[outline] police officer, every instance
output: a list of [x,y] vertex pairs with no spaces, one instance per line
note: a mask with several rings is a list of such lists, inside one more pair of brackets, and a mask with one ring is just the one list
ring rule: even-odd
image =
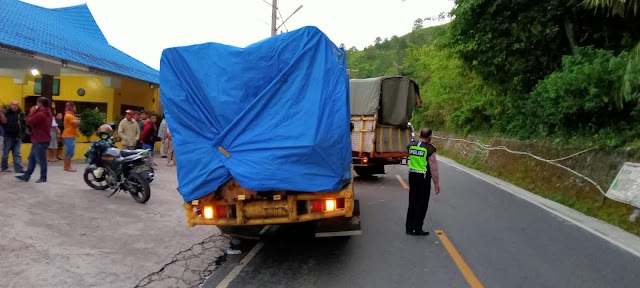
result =
[[436,194],[440,193],[438,168],[436,157],[436,148],[430,143],[432,134],[432,130],[424,127],[420,132],[420,137],[418,142],[411,142],[408,147],[409,153],[409,187],[409,202],[406,223],[406,234],[411,235],[429,235],[429,232],[422,230],[423,223],[427,212],[431,188],[431,180],[433,179]]

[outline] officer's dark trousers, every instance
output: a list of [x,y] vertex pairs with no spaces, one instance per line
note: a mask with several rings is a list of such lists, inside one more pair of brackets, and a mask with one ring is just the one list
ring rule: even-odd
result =
[[409,202],[406,221],[406,231],[411,232],[415,230],[419,231],[422,230],[423,223],[427,212],[431,186],[431,177],[420,173],[409,172]]

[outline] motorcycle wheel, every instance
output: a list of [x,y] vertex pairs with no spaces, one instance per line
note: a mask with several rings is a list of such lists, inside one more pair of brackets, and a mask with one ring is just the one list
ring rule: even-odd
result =
[[126,181],[129,182],[127,186],[132,188],[136,191],[128,191],[131,195],[134,200],[139,203],[145,203],[149,200],[150,196],[150,191],[149,182],[138,174],[133,173],[128,176]]
[[[105,190],[110,187],[109,186],[107,182],[106,184],[106,180],[105,177],[97,178],[96,179],[92,172],[86,171],[85,170],[83,177],[86,184],[92,188],[96,190]],[[101,183],[105,183],[102,186]]]
[[154,175],[154,176],[148,178],[148,182],[151,183],[152,183],[155,177],[154,177],[155,175],[155,171],[156,171],[153,167],[153,165],[149,163],[150,164],[147,164],[149,168],[149,172],[150,170]]

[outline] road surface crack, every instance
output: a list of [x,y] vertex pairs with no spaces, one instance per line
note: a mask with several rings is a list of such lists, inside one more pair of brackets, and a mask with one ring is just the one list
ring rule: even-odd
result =
[[228,249],[230,240],[226,237],[218,234],[209,237],[185,250],[178,252],[172,257],[171,261],[162,266],[159,270],[148,275],[142,278],[134,288],[173,287],[183,287],[188,288],[193,287],[197,287],[216,269],[219,262],[218,258],[224,255],[224,249]]

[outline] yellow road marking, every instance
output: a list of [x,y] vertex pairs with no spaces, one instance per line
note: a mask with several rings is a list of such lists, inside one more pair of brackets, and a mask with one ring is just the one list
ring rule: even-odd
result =
[[409,189],[409,187],[406,183],[402,178],[400,175],[396,175],[397,178],[400,183],[404,189]]
[[434,230],[443,243],[447,251],[450,255],[454,261],[465,278],[472,288],[482,288],[484,287],[477,278],[468,266],[457,250],[450,241],[446,235],[443,230]]

